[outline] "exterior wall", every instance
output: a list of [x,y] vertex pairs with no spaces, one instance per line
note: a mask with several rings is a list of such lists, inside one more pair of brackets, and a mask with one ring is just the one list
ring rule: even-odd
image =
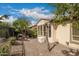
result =
[[[38,31],[37,32],[37,36],[38,42],[42,43],[43,42],[45,41],[45,36],[40,36],[38,35]],[[37,27],[41,25],[43,25],[49,21],[46,20],[41,20],[37,25]],[[38,30],[38,28],[36,29]]]
[[54,29],[52,23],[51,25],[51,37],[48,37],[49,43],[51,43],[55,42],[55,38],[54,40],[55,36],[54,38],[55,35],[54,34]]
[[60,25],[59,24],[56,30],[56,40],[60,43],[66,45],[67,45],[67,42],[70,42],[70,24],[68,24],[64,26]]
[[[49,42],[52,43],[54,42],[53,37],[54,39],[53,34],[54,36],[53,31],[54,33],[53,29],[53,25],[51,25],[51,37],[48,37]],[[46,40],[46,36],[38,36],[37,34],[37,38],[40,43],[42,43]],[[37,26],[44,25],[45,23],[49,23],[48,22],[47,20],[41,20],[37,25]],[[49,30],[48,29],[48,31],[49,31]],[[38,35],[38,32],[37,33]]]
[[[78,49],[79,48],[79,44],[72,43],[71,40],[73,39],[72,34],[72,32],[70,24],[64,25],[65,26],[61,25],[58,25],[57,29],[56,30],[54,29],[52,23],[51,26],[51,37],[48,37],[49,43],[58,42],[61,44],[65,45],[65,46],[73,48],[77,48]],[[44,36],[37,36],[39,42],[41,43],[45,41],[46,37]],[[48,22],[49,21],[43,20],[41,20],[37,25],[37,26],[42,25]],[[69,45],[66,44],[69,43]]]
[[73,48],[76,49],[74,48],[79,49],[79,41],[73,40],[73,34],[72,36],[73,31],[71,26],[71,37],[69,47]]
[[[65,26],[59,25],[56,31],[56,39],[59,43],[71,48],[72,48],[76,49],[75,48],[79,49],[79,44],[77,44],[70,41],[73,39],[72,32],[72,28],[71,30],[72,26],[71,28],[70,24],[68,24]],[[67,41],[69,44],[70,45],[67,45]]]
[[38,33],[38,26],[42,25],[48,22],[44,20],[41,20],[37,25],[37,36],[38,42],[42,43],[43,41],[44,43],[45,37],[43,36],[39,36]]
[[[48,37],[49,44],[50,43],[51,43],[55,42],[54,37],[53,25],[51,25],[51,37]],[[46,40],[46,36],[37,36],[39,42],[41,43],[45,41]]]
[[38,42],[42,43],[46,41],[44,40],[47,39],[43,36],[37,37],[38,41]]
[[79,49],[79,44],[71,43],[70,42],[69,47],[76,49]]

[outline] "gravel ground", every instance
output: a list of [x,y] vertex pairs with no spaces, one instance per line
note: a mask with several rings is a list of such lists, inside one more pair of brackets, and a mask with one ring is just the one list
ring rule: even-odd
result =
[[11,55],[14,56],[22,56],[22,41],[16,41],[19,43],[16,45],[12,45],[11,50]]
[[[64,56],[64,54],[60,51],[65,50],[69,49],[68,48],[60,44],[59,44],[56,46],[49,52],[48,48],[46,44],[47,43],[40,43],[35,39],[33,39],[29,41],[24,41],[25,51],[25,55],[28,56]],[[53,45],[52,43],[51,48]]]

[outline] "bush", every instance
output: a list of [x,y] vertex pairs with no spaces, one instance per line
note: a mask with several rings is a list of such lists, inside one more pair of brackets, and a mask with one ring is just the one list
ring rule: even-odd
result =
[[0,29],[0,37],[4,37],[8,36],[7,29]]
[[5,56],[10,55],[10,51],[11,45],[14,45],[16,40],[16,38],[14,37],[10,37],[10,39],[9,37],[7,41],[2,43],[0,46],[0,54],[1,56]]
[[14,45],[16,41],[14,38],[11,42],[12,45]]
[[31,29],[27,31],[29,37],[32,38],[36,38],[37,37],[37,33],[36,29]]
[[14,45],[16,41],[16,38],[14,37],[10,37],[8,40],[10,41],[11,45]]
[[9,41],[2,43],[0,47],[0,54],[1,56],[5,56],[10,55],[10,50],[11,46],[10,41]]

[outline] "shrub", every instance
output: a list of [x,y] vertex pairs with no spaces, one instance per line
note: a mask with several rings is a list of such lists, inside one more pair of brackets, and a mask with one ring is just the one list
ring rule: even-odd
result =
[[14,37],[10,37],[10,39],[9,37],[7,41],[2,43],[0,46],[0,54],[1,56],[5,56],[10,55],[10,51],[11,45],[14,45],[16,40],[16,38]]
[[8,40],[10,41],[11,45],[14,45],[16,41],[16,38],[14,37],[10,37]]
[[1,56],[5,56],[10,55],[10,50],[11,46],[10,41],[9,41],[2,43],[0,47],[0,54]]

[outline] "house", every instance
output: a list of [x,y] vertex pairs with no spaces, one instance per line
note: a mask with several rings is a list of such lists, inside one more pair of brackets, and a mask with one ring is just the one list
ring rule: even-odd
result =
[[36,24],[34,25],[28,26],[32,29],[37,29],[37,25]]
[[48,39],[49,43],[58,42],[61,44],[66,45],[64,46],[75,48],[79,48],[79,29],[78,31],[75,27],[74,29],[71,25],[73,24],[67,23],[67,24],[63,26],[62,24],[58,25],[56,29],[55,28],[53,23],[51,23],[51,20],[46,19],[42,19],[38,21],[37,24],[37,38],[40,43],[41,43],[45,42],[46,38],[47,35],[48,37]]

